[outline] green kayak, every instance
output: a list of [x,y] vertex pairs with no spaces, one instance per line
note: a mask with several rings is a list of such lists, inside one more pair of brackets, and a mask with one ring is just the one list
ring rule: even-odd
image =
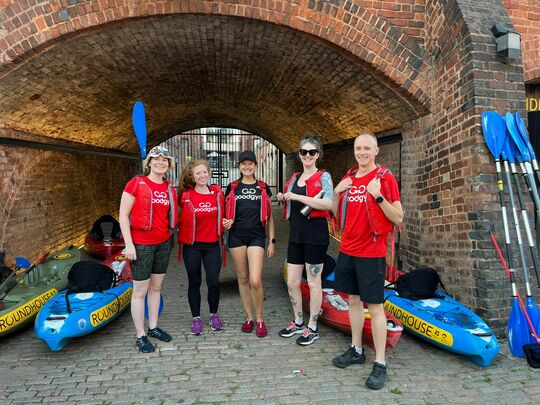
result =
[[40,263],[19,274],[8,279],[0,286],[0,337],[11,333],[33,322],[37,314],[46,302],[61,290],[67,288],[68,281],[67,276],[72,265],[81,260],[81,253],[76,247],[71,246],[50,255]]

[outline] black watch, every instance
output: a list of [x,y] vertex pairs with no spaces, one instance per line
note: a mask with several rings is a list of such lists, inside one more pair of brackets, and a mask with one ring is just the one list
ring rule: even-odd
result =
[[276,240],[277,239],[273,238],[268,241],[272,244],[276,244]]
[[378,204],[380,204],[384,201],[384,197],[381,195],[382,196],[378,196],[375,200]]

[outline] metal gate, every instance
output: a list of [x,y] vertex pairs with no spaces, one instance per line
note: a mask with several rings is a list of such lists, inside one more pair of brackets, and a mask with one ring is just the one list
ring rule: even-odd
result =
[[212,170],[212,178],[211,183],[217,183],[225,190],[228,184],[240,177],[238,162],[239,154],[244,150],[251,150],[256,154],[258,163],[256,177],[263,180],[270,186],[274,200],[277,193],[283,186],[283,169],[284,154],[275,146],[261,137],[241,130],[228,128],[202,128],[185,132],[175,136],[161,144],[168,148],[176,160],[176,167],[169,177],[177,185],[183,166],[190,161],[197,159],[204,159],[208,161]]

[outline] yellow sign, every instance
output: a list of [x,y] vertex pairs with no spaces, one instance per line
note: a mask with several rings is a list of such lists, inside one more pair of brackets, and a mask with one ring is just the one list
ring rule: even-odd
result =
[[72,257],[72,254],[68,253],[60,253],[56,255],[52,258],[59,260],[63,260],[68,259]]
[[540,98],[526,98],[526,108],[527,112],[531,112],[540,111]]
[[[95,327],[104,322],[112,318],[119,312],[127,306],[130,302],[133,290],[129,288],[115,300],[109,304],[91,313],[90,318],[91,324]],[[120,309],[118,305],[118,304],[120,304]]]
[[389,301],[387,300],[384,304],[385,309],[396,318],[405,326],[426,337],[447,346],[453,346],[453,338],[452,334],[429,323],[398,307]]
[[114,260],[117,261],[125,261],[126,259],[126,255],[122,254],[120,255],[118,255],[114,257]]
[[12,311],[0,317],[0,334],[4,333],[36,315],[46,302],[59,292],[54,288],[22,304]]

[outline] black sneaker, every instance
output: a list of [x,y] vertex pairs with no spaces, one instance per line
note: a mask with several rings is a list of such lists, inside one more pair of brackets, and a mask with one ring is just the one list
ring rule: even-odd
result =
[[371,389],[376,390],[383,388],[385,383],[388,378],[386,366],[376,362],[373,364],[373,368],[365,383],[366,386]]
[[139,350],[139,352],[148,353],[154,352],[155,350],[154,345],[149,341],[147,336],[145,335],[141,337],[136,339],[136,346]]
[[366,360],[365,352],[359,355],[355,348],[351,346],[345,353],[336,357],[332,361],[333,365],[340,368],[345,368],[353,364],[364,364]]
[[159,339],[160,340],[165,342],[169,342],[173,339],[172,338],[168,333],[162,330],[158,327],[156,327],[152,329],[148,329],[148,336]]
[[320,338],[319,333],[315,331],[308,327],[305,327],[303,331],[302,336],[299,337],[296,341],[297,344],[304,346],[310,345]]
[[297,334],[301,334],[303,331],[304,327],[303,323],[302,325],[298,325],[293,321],[291,321],[287,327],[279,331],[279,335],[282,337],[286,338],[291,337]]

